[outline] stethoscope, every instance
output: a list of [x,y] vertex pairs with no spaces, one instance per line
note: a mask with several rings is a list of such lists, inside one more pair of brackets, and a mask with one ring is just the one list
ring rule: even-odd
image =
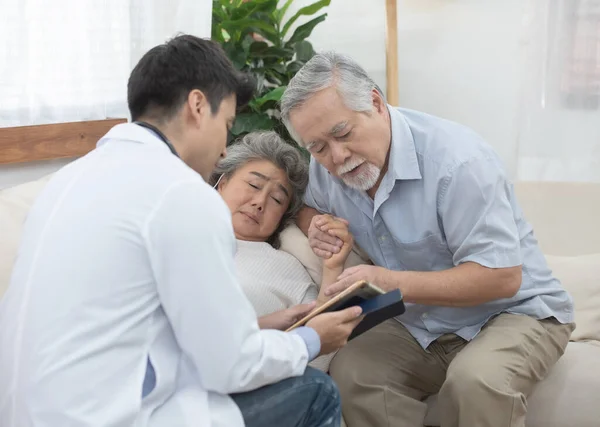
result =
[[169,149],[173,155],[179,158],[180,157],[174,147],[164,134],[160,130],[154,126],[146,122],[140,121],[135,121],[134,124],[138,125],[147,129],[154,133],[158,138],[162,140]]
[[[140,121],[135,121],[133,123],[149,130],[152,132],[168,147],[172,154],[179,158],[180,157],[172,144],[168,139],[159,129],[152,125],[146,122]],[[221,174],[219,178],[213,187],[216,189],[224,174]]]

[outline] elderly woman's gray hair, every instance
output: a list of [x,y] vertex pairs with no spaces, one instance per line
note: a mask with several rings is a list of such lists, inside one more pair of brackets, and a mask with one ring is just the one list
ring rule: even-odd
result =
[[264,131],[260,132],[253,132],[246,135],[227,149],[227,156],[219,162],[209,182],[214,187],[221,177],[229,178],[241,167],[251,161],[262,160],[269,161],[286,173],[287,178],[292,189],[289,207],[284,214],[278,228],[268,241],[275,249],[280,247],[279,234],[284,228],[291,223],[303,205],[303,198],[308,182],[308,162],[301,154],[298,149],[288,144],[275,131]]
[[303,145],[303,141],[297,135],[290,122],[290,114],[292,110],[301,106],[310,98],[318,92],[335,85],[345,104],[349,109],[360,112],[369,112],[372,108],[372,89],[378,90],[384,100],[385,98],[380,88],[360,65],[350,57],[333,51],[326,51],[315,55],[299,70],[289,83],[280,101],[281,113],[281,118],[291,135],[299,144]]

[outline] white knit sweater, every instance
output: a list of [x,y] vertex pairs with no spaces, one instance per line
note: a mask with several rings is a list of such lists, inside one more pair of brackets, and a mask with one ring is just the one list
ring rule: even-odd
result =
[[273,248],[270,244],[263,242],[254,242],[237,240],[236,265],[240,282],[246,295],[253,305],[258,317],[299,304],[316,300],[318,293],[318,289],[300,262],[290,254]]
[[[296,305],[313,301],[317,299],[319,290],[317,285],[313,283],[311,277],[299,261],[291,255],[283,251],[274,249],[269,243],[237,240],[237,248],[235,260],[239,281],[247,297],[253,305],[258,317]],[[316,359],[309,365],[327,372],[332,355],[326,355]]]

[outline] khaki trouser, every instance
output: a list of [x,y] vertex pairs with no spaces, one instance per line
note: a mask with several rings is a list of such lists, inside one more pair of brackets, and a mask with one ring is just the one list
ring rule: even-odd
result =
[[423,400],[437,392],[442,427],[525,427],[526,399],[536,382],[540,381],[562,355],[575,324],[564,325],[552,318],[540,321],[527,316],[502,314],[490,320],[470,343],[453,334],[444,335],[434,342],[424,351],[403,325],[394,320],[388,321],[353,340],[336,355],[330,366],[330,372],[340,388],[344,419],[349,427],[422,427],[427,408]]

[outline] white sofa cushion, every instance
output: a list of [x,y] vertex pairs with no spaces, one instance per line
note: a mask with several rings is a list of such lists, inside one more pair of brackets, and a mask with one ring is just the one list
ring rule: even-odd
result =
[[600,183],[554,182],[516,182],[515,188],[519,203],[524,211],[525,217],[534,227],[534,232],[538,240],[543,253],[561,256],[576,256],[586,254],[600,253],[600,227],[598,227],[598,212],[600,212]]
[[0,298],[8,286],[13,265],[16,258],[20,239],[25,219],[33,202],[43,187],[50,180],[51,174],[38,180],[30,182],[6,189],[0,191],[0,236],[2,236],[0,242]]
[[[320,286],[322,277],[322,260],[312,252],[307,238],[303,233],[296,225],[292,224],[283,230],[280,237],[281,245],[280,249],[288,253],[297,258],[306,269],[311,277],[314,283]],[[367,256],[356,244],[345,263],[345,268],[363,264],[372,264]]]
[[[600,343],[579,343],[571,342],[567,347],[564,355],[551,370],[546,378],[537,384],[528,400],[528,410],[525,427],[597,427],[600,419],[600,406],[597,402],[599,382],[598,375],[600,371]],[[428,411],[425,420],[425,426],[439,426],[441,422],[437,404],[437,394],[427,399]]]
[[554,274],[562,283],[565,288],[573,297],[575,308],[575,318],[576,328],[571,337],[571,341],[584,341],[593,340],[600,341],[600,253],[596,254],[573,257],[546,256],[548,263]]

